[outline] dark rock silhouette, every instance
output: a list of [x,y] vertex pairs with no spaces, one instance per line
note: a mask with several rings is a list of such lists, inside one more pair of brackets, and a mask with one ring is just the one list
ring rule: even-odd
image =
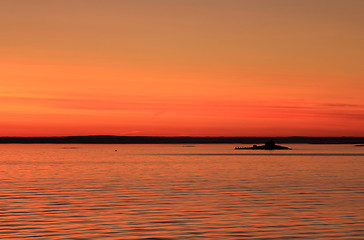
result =
[[270,142],[266,142],[264,145],[256,146],[258,145],[254,145],[251,147],[235,147],[235,150],[242,150],[246,149],[259,150],[290,150],[292,149],[284,146],[283,146],[275,144],[275,142],[273,141],[268,141]]
[[357,147],[364,147],[364,144],[357,144],[359,145],[354,145]]
[[[52,144],[215,144],[219,143],[242,144],[253,144],[259,142],[263,143],[273,139],[270,137],[193,137],[185,136],[179,137],[145,136],[125,136],[103,135],[93,135],[89,136],[74,136],[52,137],[0,137],[0,144],[14,143],[31,144],[39,144],[43,143]],[[364,137],[276,137],[274,138],[277,142],[286,143],[298,143],[321,144],[364,144]]]

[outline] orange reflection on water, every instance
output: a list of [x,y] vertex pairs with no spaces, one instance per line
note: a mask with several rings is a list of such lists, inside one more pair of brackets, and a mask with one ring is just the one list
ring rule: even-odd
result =
[[[297,155],[277,155],[273,152],[263,152],[264,155],[236,155],[232,145],[225,144],[213,145],[196,145],[193,149],[175,145],[23,145],[9,144],[0,146],[1,153],[0,160],[1,167],[0,197],[2,221],[1,238],[11,237],[23,238],[36,236],[46,238],[91,238],[114,239],[167,238],[179,239],[192,238],[233,239],[256,238],[287,238],[294,237],[328,239],[346,239],[362,235],[363,221],[363,155],[363,150],[352,146],[302,145],[290,146]],[[313,156],[306,153],[333,153],[327,156]],[[351,156],[335,155],[343,152],[360,154]]]

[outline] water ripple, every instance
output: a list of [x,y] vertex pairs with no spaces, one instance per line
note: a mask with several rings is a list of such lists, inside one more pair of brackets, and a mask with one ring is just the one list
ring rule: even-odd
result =
[[[161,146],[144,146],[145,152],[137,152],[139,146],[128,146],[124,151],[120,145],[116,155],[112,146],[86,146],[68,151],[58,147],[39,145],[26,149],[19,146],[13,146],[14,150],[0,156],[0,161],[4,170],[0,175],[0,239],[268,239],[364,239],[364,155],[360,153],[329,154],[322,151],[318,153],[312,152],[304,154],[248,154],[249,158],[242,161],[241,154],[215,154],[213,148],[222,146],[211,145],[210,153],[206,154],[206,149],[199,150],[199,146],[192,148],[194,153],[174,153],[175,149],[171,148],[167,151]],[[145,154],[149,152],[160,152],[153,154]],[[191,149],[182,148],[184,152]],[[41,159],[38,152],[42,152]]]

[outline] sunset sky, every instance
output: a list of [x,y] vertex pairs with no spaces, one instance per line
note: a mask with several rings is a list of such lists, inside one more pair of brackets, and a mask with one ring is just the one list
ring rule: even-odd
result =
[[108,134],[117,135],[172,136],[364,136],[364,0],[113,0],[2,0],[0,7],[0,136],[51,136]]

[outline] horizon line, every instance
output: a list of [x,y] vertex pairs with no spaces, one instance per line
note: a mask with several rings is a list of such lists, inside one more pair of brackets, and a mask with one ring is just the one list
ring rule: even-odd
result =
[[116,135],[100,134],[97,134],[93,135],[69,135],[59,136],[61,135],[55,136],[0,136],[0,138],[52,138],[73,137],[146,137],[155,138],[159,137],[168,138],[183,138],[181,137],[188,138],[363,138],[364,136],[191,136],[187,135],[177,136],[152,135]]

